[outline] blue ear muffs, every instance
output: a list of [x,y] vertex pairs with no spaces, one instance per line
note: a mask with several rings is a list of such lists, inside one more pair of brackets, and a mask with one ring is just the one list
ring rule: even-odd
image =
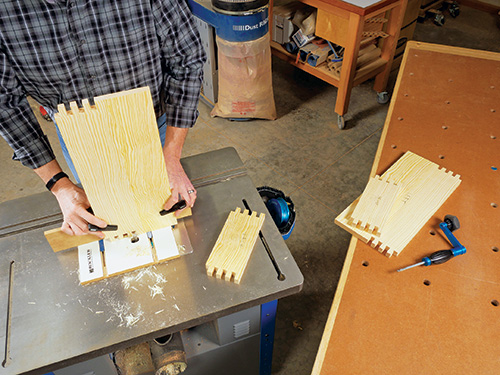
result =
[[294,205],[291,199],[285,195],[282,191],[268,186],[263,186],[257,188],[257,189],[265,204],[270,214],[284,239],[288,239],[294,227],[296,216]]
[[287,223],[290,213],[287,203],[283,198],[279,197],[280,198],[274,198],[270,199],[266,202],[266,206],[274,221],[278,228],[282,227]]

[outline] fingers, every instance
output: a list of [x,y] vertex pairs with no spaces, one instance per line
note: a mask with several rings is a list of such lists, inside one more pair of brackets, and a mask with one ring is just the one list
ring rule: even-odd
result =
[[91,214],[85,209],[81,206],[76,206],[72,212],[65,216],[63,224],[61,230],[65,233],[69,235],[81,235],[92,234],[101,239],[105,237],[104,232],[90,232],[88,228],[89,223],[93,224],[99,227],[106,227],[107,223],[104,221]]
[[164,208],[168,209],[173,206],[176,202],[182,199],[186,201],[186,206],[193,207],[197,197],[197,193],[191,182],[187,176],[179,160],[173,161],[171,160],[166,162],[167,170],[169,179],[169,183],[171,188],[171,197],[167,201]]
[[75,235],[75,234],[70,225],[65,221],[64,221],[61,227],[61,231],[69,235]]
[[197,197],[197,193],[193,186],[191,184],[190,188],[189,185],[186,190],[180,193],[182,197],[186,202],[187,206],[192,207],[193,207]]
[[84,207],[78,207],[76,211],[77,214],[88,223],[95,225],[101,228],[103,228],[107,226],[107,224],[104,220],[100,219],[93,215],[85,209],[82,208]]
[[182,189],[172,188],[171,195],[164,205],[164,209],[168,210],[172,208],[175,204],[181,200],[184,200],[186,203],[186,207],[180,210],[176,210],[176,217],[183,210],[187,207],[193,207],[196,200],[197,196],[196,190],[192,187],[186,190],[187,189],[180,190]]

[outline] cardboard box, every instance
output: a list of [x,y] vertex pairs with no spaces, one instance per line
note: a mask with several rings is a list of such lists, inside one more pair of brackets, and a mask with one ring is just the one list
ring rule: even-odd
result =
[[294,31],[294,26],[291,21],[292,16],[288,16],[288,12],[280,13],[280,8],[277,10],[273,9],[273,15],[272,36],[272,40],[278,43],[283,44],[290,42],[292,36]]

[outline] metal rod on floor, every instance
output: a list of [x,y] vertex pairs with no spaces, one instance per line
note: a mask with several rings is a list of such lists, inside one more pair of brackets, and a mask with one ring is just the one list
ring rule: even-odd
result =
[[9,365],[11,361],[10,354],[10,335],[11,327],[12,305],[13,283],[14,264],[14,260],[10,262],[9,273],[8,298],[7,309],[6,329],[5,342],[5,357],[3,363],[2,361],[2,365],[5,369]]

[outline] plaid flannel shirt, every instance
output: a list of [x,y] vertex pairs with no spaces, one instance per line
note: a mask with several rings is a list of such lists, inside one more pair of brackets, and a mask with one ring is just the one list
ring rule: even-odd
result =
[[0,5],[0,133],[14,150],[14,159],[31,168],[38,168],[55,158],[47,138],[43,133],[25,97],[29,95],[45,107],[56,109],[58,104],[144,86],[150,87],[157,117],[166,112],[168,125],[185,128],[193,126],[198,115],[197,108],[205,56],[191,13],[184,0],[1,0]]

